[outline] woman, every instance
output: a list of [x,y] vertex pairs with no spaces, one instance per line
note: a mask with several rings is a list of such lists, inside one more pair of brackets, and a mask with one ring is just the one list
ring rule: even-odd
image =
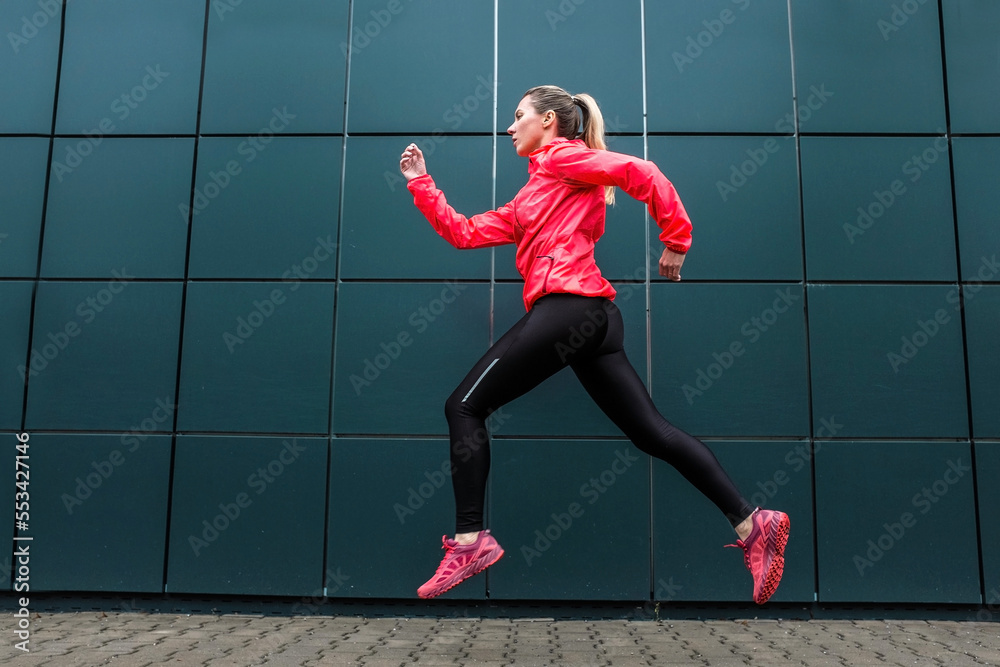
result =
[[587,94],[572,95],[557,86],[538,86],[524,93],[508,131],[518,156],[529,157],[529,180],[512,201],[499,209],[467,218],[451,208],[428,174],[421,150],[411,143],[401,155],[400,168],[417,207],[442,237],[459,249],[516,244],[516,265],[524,280],[524,303],[528,313],[490,348],[447,400],[445,409],[449,427],[457,521],[455,539],[442,538],[445,555],[434,576],[417,590],[421,598],[433,598],[498,561],[504,551],[483,524],[485,489],[491,460],[485,421],[490,414],[569,365],[595,402],[640,450],[672,465],[721,509],[733,526],[748,567],[754,578],[754,601],[763,604],[779,584],[790,521],[785,513],[753,508],[740,494],[711,451],[703,443],[668,423],[659,413],[623,350],[623,322],[613,299],[616,293],[594,262],[594,244],[604,232],[606,204],[613,203],[615,185],[647,205],[665,246],[659,262],[659,274],[680,282],[680,270],[691,242],[691,223],[671,183],[651,162],[605,150],[603,118],[595,100]]

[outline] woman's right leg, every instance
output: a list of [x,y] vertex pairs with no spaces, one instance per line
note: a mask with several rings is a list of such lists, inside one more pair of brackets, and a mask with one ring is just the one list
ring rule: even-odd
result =
[[452,479],[456,504],[456,535],[462,537],[462,541],[445,539],[443,543],[446,553],[433,577],[417,590],[421,598],[435,597],[493,564],[503,555],[503,549],[484,527],[483,520],[486,484],[490,466],[490,454],[486,418],[505,404],[522,395],[568,364],[571,352],[590,349],[599,345],[607,320],[599,299],[558,293],[539,299],[528,313],[481,358],[447,401],[445,410],[449,425],[451,444]]
[[[541,298],[527,314],[496,342],[476,364],[448,399],[445,407],[451,442],[452,479],[456,503],[456,533],[469,533],[482,530],[486,483],[490,467],[490,453],[486,418],[504,405],[526,393],[575,359],[577,354],[586,354],[597,348],[603,340],[607,319],[602,299],[566,294],[555,294]],[[580,331],[592,332],[590,336],[577,338]]]

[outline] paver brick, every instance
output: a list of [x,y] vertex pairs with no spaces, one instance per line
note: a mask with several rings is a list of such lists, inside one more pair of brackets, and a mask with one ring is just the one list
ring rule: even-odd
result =
[[900,620],[709,620],[705,621],[618,619],[553,620],[542,618],[405,618],[322,615],[294,616],[270,613],[225,613],[212,610],[215,604],[206,602],[200,612],[95,611],[88,608],[60,611],[57,604],[48,605],[32,621],[31,653],[17,651],[10,640],[11,616],[0,617],[0,663],[20,667],[147,667],[154,664],[175,667],[382,667],[402,665],[554,665],[578,667],[649,665],[739,665],[827,667],[866,665],[974,667],[1000,666],[1000,623],[978,621]]

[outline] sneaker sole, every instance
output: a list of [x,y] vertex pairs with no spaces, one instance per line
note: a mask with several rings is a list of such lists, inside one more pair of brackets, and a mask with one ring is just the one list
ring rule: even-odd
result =
[[430,599],[439,596],[454,587],[496,563],[505,553],[502,547],[498,545],[491,552],[467,566],[471,569],[465,570],[460,577],[456,577],[453,582],[446,587],[427,594],[421,594],[418,590],[418,597],[425,599]]
[[783,555],[789,535],[790,523],[788,516],[784,515],[779,521],[775,533],[774,555],[762,586],[762,593],[759,600],[754,600],[759,604],[765,604],[776,590],[782,577],[784,564],[784,559]]

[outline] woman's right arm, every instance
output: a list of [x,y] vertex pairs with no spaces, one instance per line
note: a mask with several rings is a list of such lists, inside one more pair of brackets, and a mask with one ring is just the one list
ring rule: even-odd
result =
[[448,204],[443,192],[437,188],[432,178],[427,172],[422,152],[415,144],[411,144],[403,151],[399,168],[408,181],[407,187],[414,197],[414,203],[440,235],[456,248],[462,249],[488,247],[513,243],[513,207],[512,202],[499,209],[468,218],[458,212]]

